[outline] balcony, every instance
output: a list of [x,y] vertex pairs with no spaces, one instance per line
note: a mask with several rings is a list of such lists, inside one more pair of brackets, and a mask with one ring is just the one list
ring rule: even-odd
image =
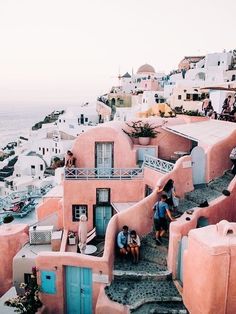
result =
[[123,180],[142,179],[143,177],[143,168],[65,168],[65,180],[104,180],[102,179],[109,180]]
[[158,171],[163,173],[167,173],[173,170],[174,166],[174,164],[165,160],[151,156],[147,155],[144,156],[143,167],[147,167]]

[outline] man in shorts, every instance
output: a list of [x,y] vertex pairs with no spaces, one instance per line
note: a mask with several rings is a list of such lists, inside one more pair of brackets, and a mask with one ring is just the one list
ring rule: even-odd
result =
[[168,231],[168,225],[166,216],[168,216],[172,222],[173,221],[175,220],[172,216],[170,212],[169,207],[167,203],[167,196],[166,194],[162,194],[161,196],[161,200],[156,203],[153,208],[154,212],[155,210],[154,217],[154,225],[156,233],[156,243],[157,245],[161,245],[162,243],[162,237],[164,234],[164,233]]
[[124,225],[122,229],[123,230],[119,232],[117,236],[117,245],[119,249],[121,257],[126,257],[130,251],[130,247],[128,245],[129,230],[128,226]]

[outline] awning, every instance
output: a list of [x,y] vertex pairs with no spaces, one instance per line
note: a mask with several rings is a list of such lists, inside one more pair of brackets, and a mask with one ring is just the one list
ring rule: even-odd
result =
[[129,208],[137,203],[138,202],[128,202],[126,203],[111,203],[111,204],[115,210],[117,212],[121,212]]
[[226,138],[231,135],[234,130],[236,130],[236,123],[226,122],[228,121],[212,120],[197,122],[193,123],[189,123],[178,125],[168,126],[164,127],[164,129],[171,132],[194,141],[203,143],[207,145],[211,146],[220,141]]

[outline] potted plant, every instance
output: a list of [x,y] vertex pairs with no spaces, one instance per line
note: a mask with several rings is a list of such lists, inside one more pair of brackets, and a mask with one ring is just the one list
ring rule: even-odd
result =
[[69,245],[75,245],[76,244],[75,241],[75,236],[74,232],[70,231],[72,232],[69,232],[68,237]]
[[138,138],[140,146],[141,145],[148,145],[150,141],[151,138],[155,138],[159,132],[156,130],[161,126],[154,126],[149,123],[150,122],[145,122],[141,120],[137,121],[131,122],[131,124],[126,123],[126,125],[129,127],[129,131],[127,131],[123,129],[124,132],[132,138]]
[[15,297],[9,298],[11,299],[6,300],[4,304],[7,306],[12,307],[16,310],[14,311],[22,314],[37,313],[38,313],[38,310],[42,307],[42,303],[39,298],[39,287],[37,283],[37,278],[36,269],[34,266],[32,269],[32,273],[29,284],[21,283],[20,287],[24,292],[24,293]]
[[6,227],[6,228],[4,229],[9,230],[11,229],[9,225],[14,219],[13,215],[12,214],[8,214],[3,218],[3,222]]

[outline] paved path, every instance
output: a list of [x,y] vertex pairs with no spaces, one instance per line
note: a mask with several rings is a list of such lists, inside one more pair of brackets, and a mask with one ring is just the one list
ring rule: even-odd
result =
[[[167,269],[166,260],[168,248],[168,239],[164,237],[162,246],[157,246],[153,238],[155,234],[151,233],[142,238],[141,245],[141,256],[139,264],[132,264],[130,260],[123,262],[118,258],[116,258],[113,271],[114,279],[110,286],[105,287],[105,291],[108,297],[114,301],[129,306],[130,312],[138,314],[144,314],[148,313],[152,314],[179,313],[188,313],[183,304],[182,299],[172,280],[171,274]],[[211,182],[207,185],[195,188],[195,190],[185,195],[185,199],[180,201],[179,210],[182,213],[191,208],[197,207],[203,202],[207,200],[208,202],[222,195],[222,190],[226,189],[233,178],[233,176],[230,172],[226,172],[223,176]]]

